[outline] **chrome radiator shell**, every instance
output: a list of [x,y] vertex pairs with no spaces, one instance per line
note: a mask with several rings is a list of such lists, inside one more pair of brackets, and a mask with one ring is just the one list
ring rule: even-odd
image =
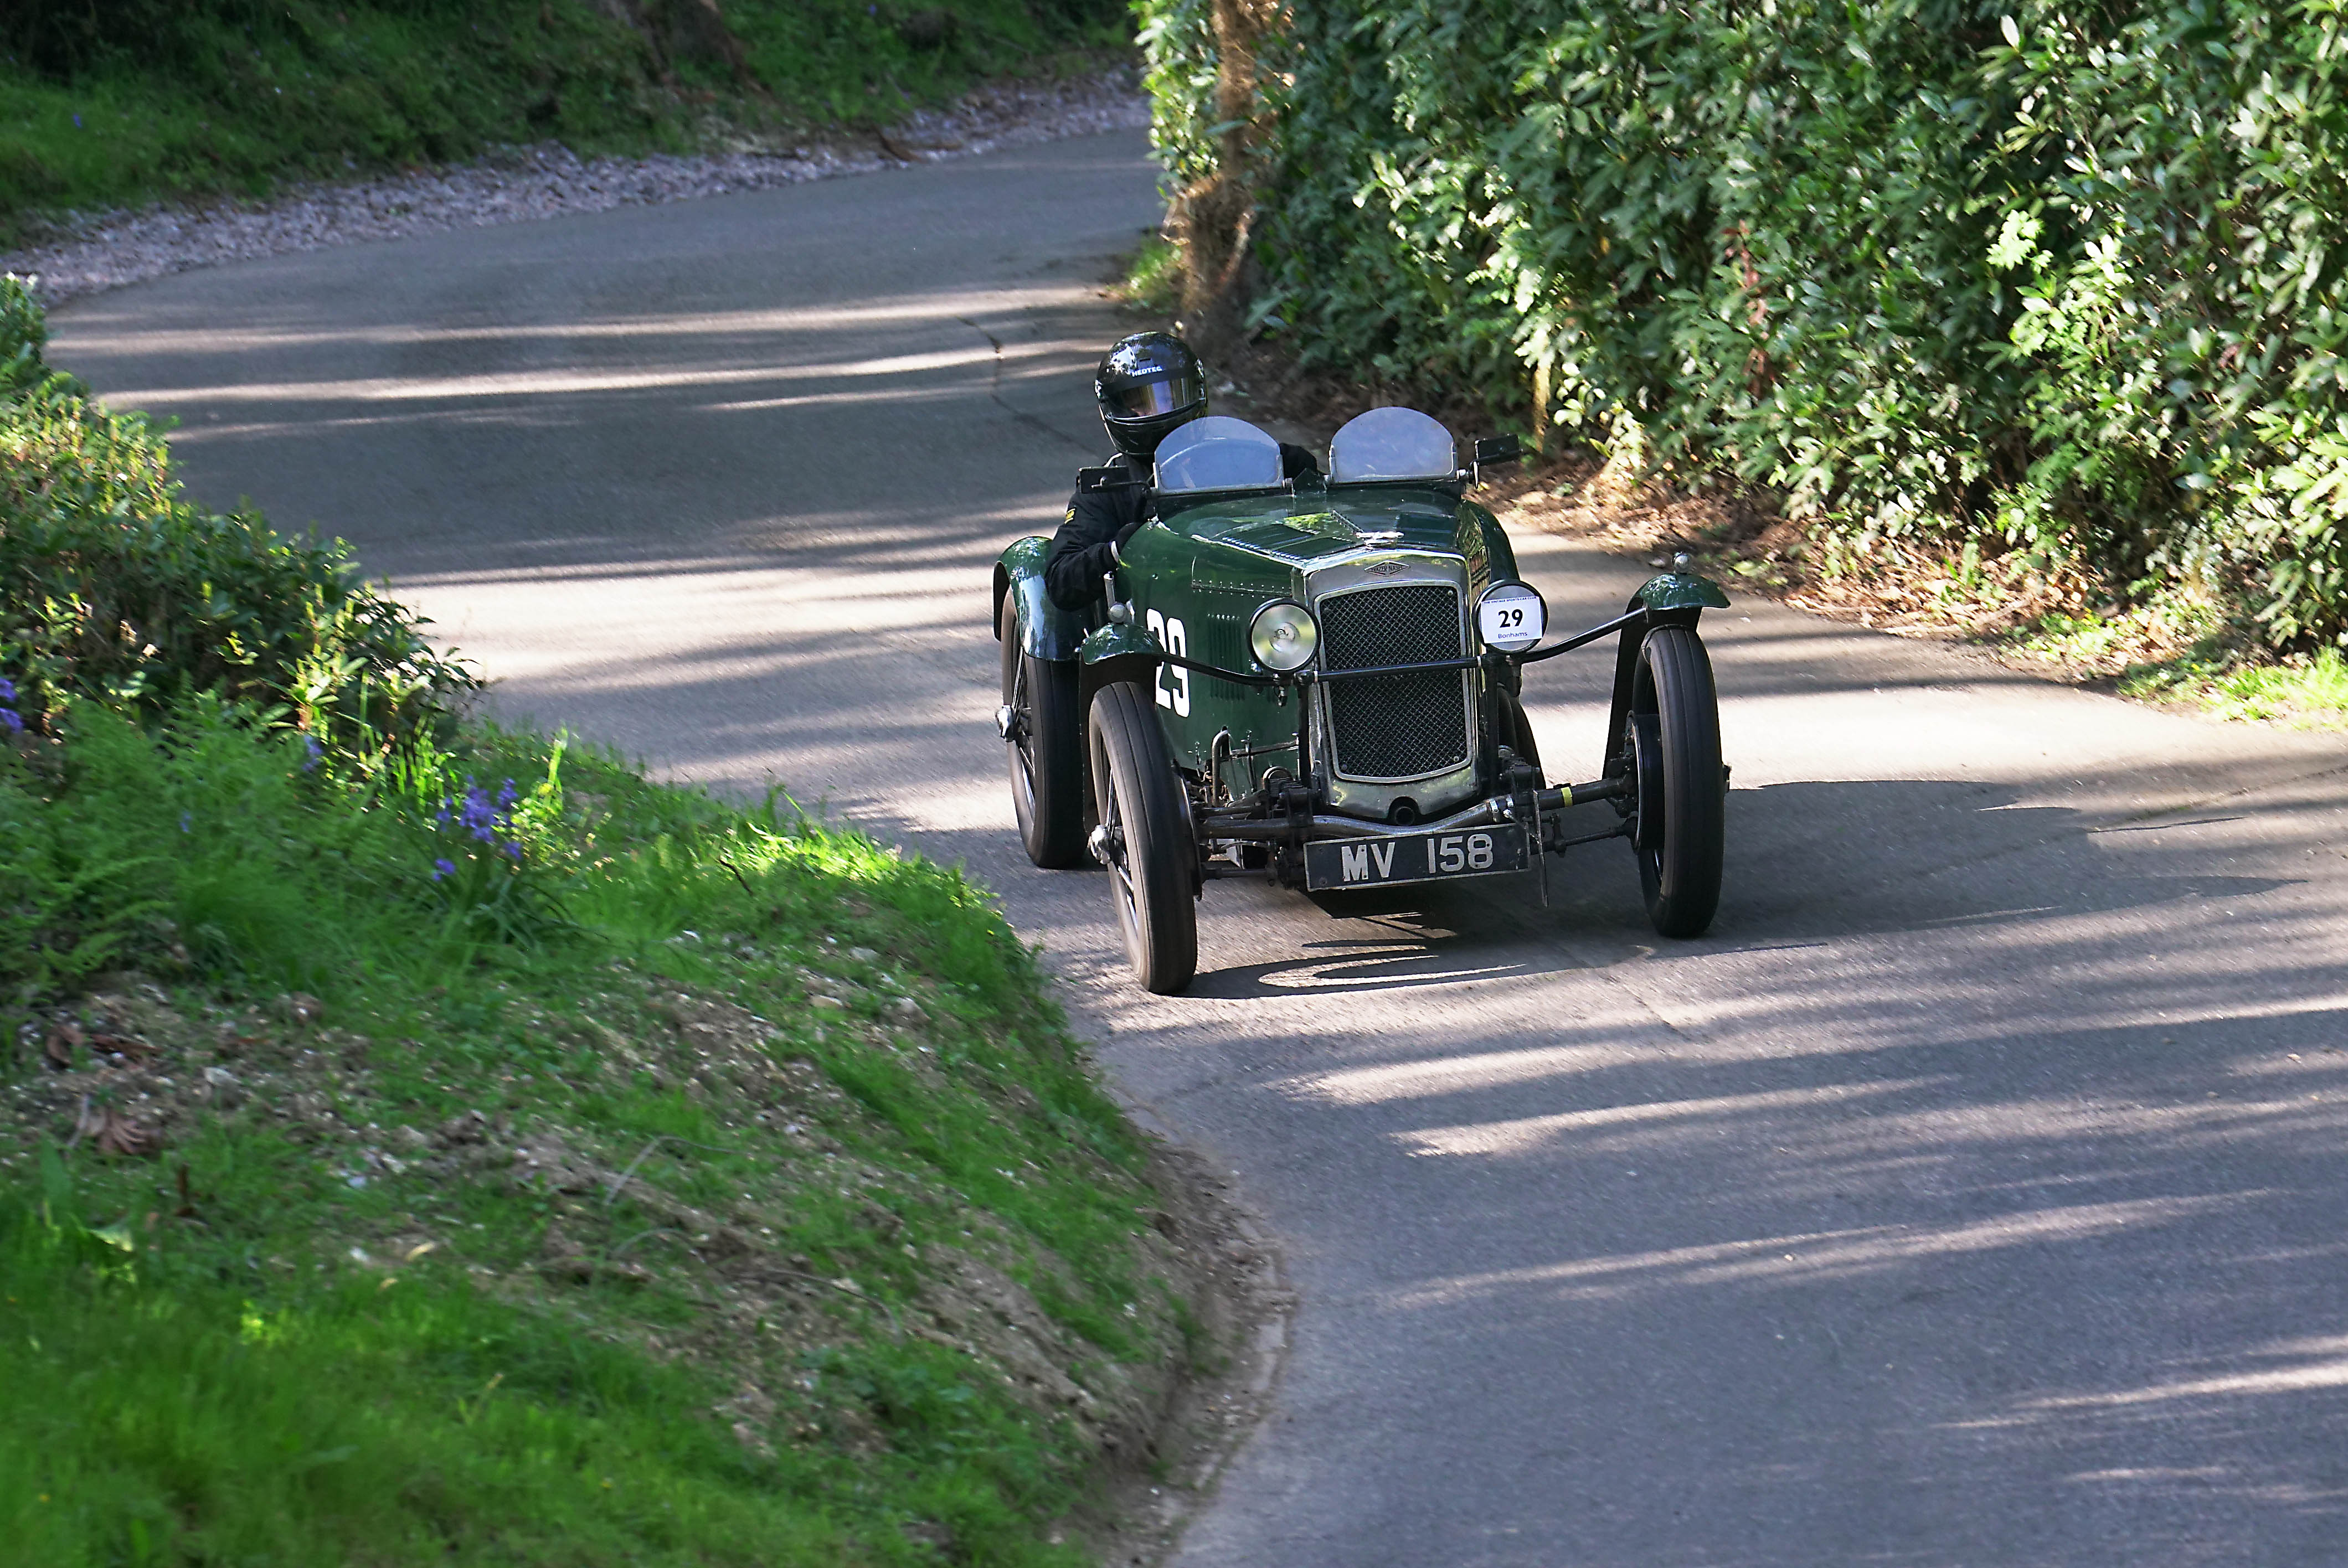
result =
[[[1464,669],[1323,683],[1313,692],[1313,724],[1329,806],[1342,813],[1384,819],[1398,799],[1410,798],[1423,817],[1436,814],[1475,793],[1479,702],[1477,673]],[[1457,558],[1394,552],[1361,556],[1307,575],[1308,601],[1322,624],[1321,668],[1331,671],[1462,658],[1470,649],[1465,563]]]

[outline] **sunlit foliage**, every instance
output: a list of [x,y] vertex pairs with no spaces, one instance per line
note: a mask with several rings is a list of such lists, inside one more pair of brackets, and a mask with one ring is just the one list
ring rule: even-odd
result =
[[[1254,308],[1308,359],[1528,409],[1601,441],[1639,430],[1663,460],[1695,458],[1777,487],[1832,550],[1907,535],[2024,550],[2097,578],[2123,600],[2192,579],[2286,649],[2348,635],[2348,252],[2338,244],[2338,214],[2348,210],[2348,106],[2342,1],[2065,5],[2035,0],[1765,0],[1754,5],[1419,0],[1376,5],[1297,0],[1261,75],[1277,153],[1260,190],[1254,240],[1268,282]],[[1180,180],[1210,164],[1211,27],[1201,0],[1143,0],[1162,150]]]

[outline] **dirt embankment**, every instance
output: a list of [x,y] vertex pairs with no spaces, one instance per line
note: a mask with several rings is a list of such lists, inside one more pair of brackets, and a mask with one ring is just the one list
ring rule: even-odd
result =
[[[791,1447],[881,1451],[891,1440],[855,1387],[807,1371],[853,1341],[935,1346],[1094,1456],[1080,1503],[1047,1537],[1085,1541],[1115,1563],[1150,1563],[1164,1553],[1270,1396],[1291,1305],[1269,1235],[1197,1155],[1153,1139],[1141,1181],[1157,1196],[1133,1242],[1132,1273],[1161,1286],[1133,1304],[1138,1352],[1109,1357],[1045,1303],[1081,1293],[1065,1264],[936,1177],[886,1158],[893,1130],[814,1060],[781,1050],[775,1027],[735,1000],[643,975],[615,979],[594,1016],[570,1026],[601,1078],[680,1097],[716,1125],[754,1132],[755,1163],[729,1163],[713,1197],[708,1147],[685,1136],[617,1136],[578,1103],[514,1096],[508,1072],[453,1115],[417,1119],[406,1088],[415,1041],[383,1040],[326,1020],[316,999],[291,994],[268,1004],[215,1004],[139,973],[119,973],[26,1027],[40,1065],[0,1095],[0,1166],[37,1165],[42,1149],[154,1177],[150,1205],[117,1222],[139,1246],[238,1228],[241,1202],[211,1172],[225,1141],[298,1152],[278,1184],[355,1196],[250,1260],[256,1275],[288,1282],[318,1273],[469,1288],[701,1372],[718,1397],[706,1416],[756,1456]],[[932,1081],[943,1078],[919,986],[870,973],[879,953],[860,948],[799,978],[832,1045],[854,1042]],[[905,1260],[889,1277],[859,1279],[840,1267],[841,1246],[802,1251],[807,1215],[831,1209],[861,1250],[897,1249]],[[992,1112],[1008,1122],[1048,1114],[1035,1096],[1012,1085]],[[937,1523],[914,1533],[951,1554],[952,1528]]]

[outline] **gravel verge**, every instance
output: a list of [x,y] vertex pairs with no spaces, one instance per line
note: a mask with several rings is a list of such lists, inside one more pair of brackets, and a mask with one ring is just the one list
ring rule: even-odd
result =
[[981,88],[944,109],[922,111],[886,131],[819,135],[701,155],[584,159],[555,143],[508,149],[469,165],[345,182],[304,183],[267,199],[67,215],[38,243],[0,254],[0,272],[26,278],[46,305],[192,269],[345,244],[754,190],[983,153],[997,149],[1149,124],[1148,108],[1131,67],[1059,81],[1000,83]]

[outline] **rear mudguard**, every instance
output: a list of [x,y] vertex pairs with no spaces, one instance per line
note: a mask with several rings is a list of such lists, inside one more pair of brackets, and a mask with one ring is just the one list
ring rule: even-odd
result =
[[1056,607],[1046,591],[1044,570],[1050,542],[1040,536],[1018,540],[1004,550],[994,567],[991,619],[999,638],[1002,607],[1007,594],[1014,597],[1024,651],[1033,658],[1064,662],[1076,658],[1086,634],[1082,617]]

